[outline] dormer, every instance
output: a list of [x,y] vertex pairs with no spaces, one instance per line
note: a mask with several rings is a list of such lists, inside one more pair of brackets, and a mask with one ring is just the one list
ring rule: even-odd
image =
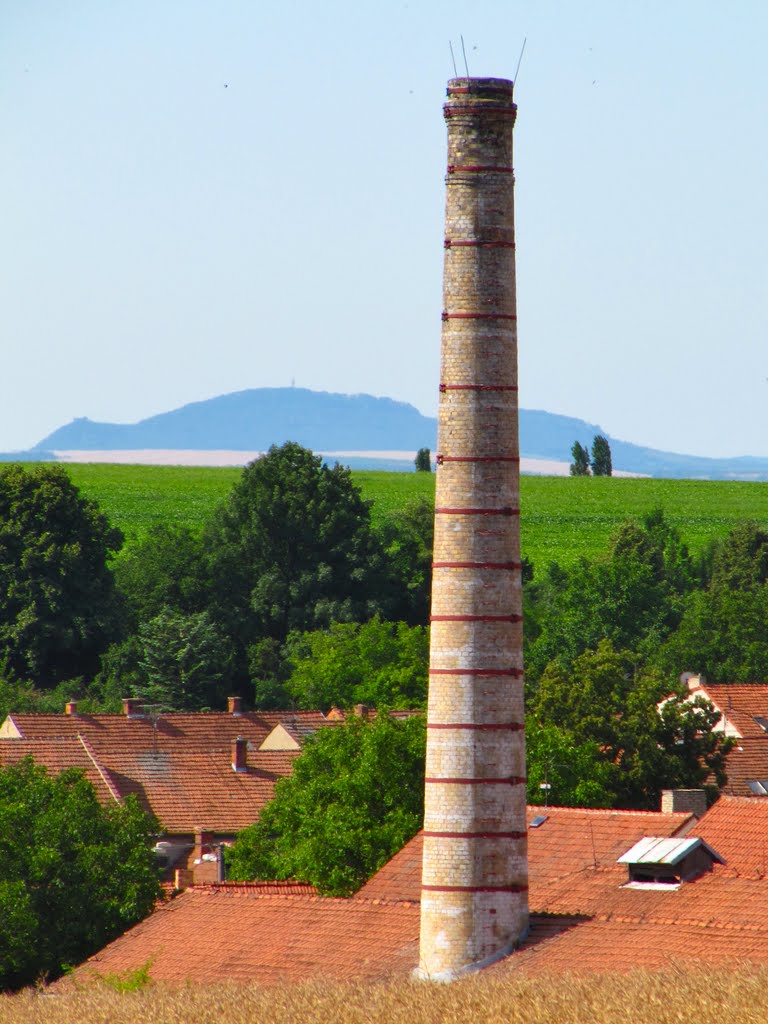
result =
[[682,884],[712,870],[714,863],[725,864],[724,860],[716,851],[700,838],[688,836],[667,838],[659,837],[644,837],[618,859],[617,863],[628,864],[629,878],[625,888],[676,890]]

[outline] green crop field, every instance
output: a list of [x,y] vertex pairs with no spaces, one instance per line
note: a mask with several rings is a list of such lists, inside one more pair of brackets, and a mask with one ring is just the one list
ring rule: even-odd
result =
[[[660,506],[695,553],[714,539],[724,536],[739,520],[754,519],[768,528],[768,483],[610,478],[569,478],[522,476],[521,527],[523,553],[538,566],[555,559],[566,565],[581,555],[592,557],[604,551],[617,526],[627,518],[638,518]],[[129,543],[139,537],[155,522],[171,522],[199,529],[218,503],[222,501],[241,472],[238,468],[214,468],[106,465],[72,465],[66,466],[76,484],[101,505],[112,522],[123,530]],[[360,471],[353,474],[365,497],[373,501],[373,521],[378,522],[420,495],[433,497],[434,474]]]

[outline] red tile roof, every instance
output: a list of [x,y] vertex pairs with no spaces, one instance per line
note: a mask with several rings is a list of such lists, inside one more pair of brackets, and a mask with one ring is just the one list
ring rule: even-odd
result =
[[[698,834],[731,861],[678,888],[627,888],[628,870],[614,861],[642,835],[672,835],[692,824],[690,816],[632,812],[529,808],[529,817],[546,812],[549,820],[540,828],[529,831],[532,918],[530,935],[519,950],[491,969],[524,971],[528,973],[626,971],[639,967],[651,969],[692,962],[721,966],[746,961],[768,963],[768,880],[749,871],[768,834],[768,815],[753,815],[754,801],[723,798],[689,834]],[[292,981],[317,977],[374,979],[407,974],[417,962],[419,917],[417,899],[401,899],[419,889],[420,837],[416,837],[352,900],[261,894],[248,886],[205,887],[188,891],[106,948],[74,975],[79,983],[93,970],[104,973],[134,969],[151,959],[151,977],[171,981]]]
[[[72,765],[83,768],[104,804],[134,793],[144,808],[154,813],[165,833],[188,833],[201,829],[231,835],[255,821],[264,805],[273,798],[275,782],[291,774],[298,751],[259,751],[259,746],[279,722],[292,730],[302,743],[309,734],[330,723],[320,712],[247,712],[240,715],[213,713],[174,713],[161,716],[154,726],[151,720],[120,715],[12,715],[5,721],[21,733],[24,739],[0,738],[0,764],[12,762],[29,753],[54,773]],[[235,772],[231,766],[232,740],[241,735],[248,741],[247,771]]]
[[[617,858],[645,835],[671,836],[684,831],[694,820],[690,814],[586,809],[553,807],[547,808],[529,806],[527,810],[528,825],[534,817],[546,815],[547,819],[541,827],[528,830],[528,838],[531,908],[541,910],[536,901],[538,891],[553,880],[595,866],[614,865]],[[422,840],[420,832],[364,886],[360,894],[364,896],[416,900],[420,899],[421,881]]]
[[419,906],[415,904],[355,899],[343,900],[301,895],[261,895],[239,886],[190,888],[169,903],[161,905],[151,916],[87,961],[77,972],[78,984],[93,976],[131,970],[151,959],[151,976],[154,980],[208,982],[226,980],[267,983],[321,978],[357,978],[375,980],[409,972],[418,958]]
[[275,711],[234,714],[226,712],[178,712],[163,714],[154,722],[147,716],[108,715],[10,714],[4,724],[12,723],[24,738],[37,739],[83,735],[95,745],[125,748],[135,747],[144,750],[189,747],[197,751],[228,750],[235,737],[242,736],[256,749],[276,726],[281,723],[304,738],[308,733],[331,723],[320,711]]
[[727,759],[728,782],[722,791],[732,795],[745,796],[753,795],[747,782],[751,780],[768,780],[768,732],[759,724],[758,719],[763,719],[768,725],[768,684],[718,684],[704,683],[691,690],[692,696],[701,696],[707,698],[720,710],[728,725],[734,727],[741,735]]

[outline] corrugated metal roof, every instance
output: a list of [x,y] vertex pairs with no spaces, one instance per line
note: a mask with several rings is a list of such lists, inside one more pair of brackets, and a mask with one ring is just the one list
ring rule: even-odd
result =
[[723,859],[707,844],[700,838],[687,836],[666,838],[656,837],[645,837],[640,840],[628,851],[617,859],[617,863],[634,864],[659,864],[676,865],[699,846],[703,846],[716,861],[724,863]]

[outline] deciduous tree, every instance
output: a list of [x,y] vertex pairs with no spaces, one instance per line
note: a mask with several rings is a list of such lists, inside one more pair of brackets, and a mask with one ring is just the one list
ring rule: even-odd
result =
[[572,461],[570,467],[570,476],[588,476],[590,471],[589,453],[588,449],[577,441],[575,441],[571,449]]
[[591,455],[591,467],[593,476],[612,476],[612,460],[610,446],[608,440],[602,435],[596,435],[593,440]]
[[358,702],[379,708],[411,708],[423,706],[426,702],[429,637],[426,627],[409,627],[404,623],[388,623],[376,618],[365,624],[336,623],[329,630],[291,635],[286,646],[286,657],[292,672],[285,685],[298,707],[327,709],[334,705],[349,709]]
[[119,631],[119,612],[113,578],[107,564],[109,556],[122,545],[122,533],[112,528],[93,502],[82,497],[63,469],[54,465],[37,465],[30,469],[14,464],[0,468],[0,658],[7,656],[9,666],[18,676],[44,686],[79,675],[91,676],[97,669],[99,655]]
[[0,769],[0,988],[13,989],[41,978],[57,976],[67,965],[75,965],[149,913],[160,893],[151,846],[156,825],[131,798],[106,810],[98,803],[93,788],[77,770],[68,770],[53,778],[28,758],[15,765]]
[[205,533],[204,542],[209,558],[213,616],[244,649],[266,636],[283,640],[291,630],[307,630],[329,625],[332,621],[365,621],[382,608],[382,594],[386,589],[382,550],[370,526],[369,502],[364,501],[348,470],[337,464],[332,468],[322,463],[322,459],[294,442],[288,442],[247,465],[227,501]]
[[295,765],[293,776],[277,783],[274,800],[263,809],[258,823],[241,832],[227,856],[228,876],[237,879],[297,879],[311,882],[327,895],[350,895],[412,837],[422,823],[423,810],[425,735],[424,722],[420,715],[401,722],[382,715],[373,722],[353,718],[338,726],[323,729],[310,739]]

